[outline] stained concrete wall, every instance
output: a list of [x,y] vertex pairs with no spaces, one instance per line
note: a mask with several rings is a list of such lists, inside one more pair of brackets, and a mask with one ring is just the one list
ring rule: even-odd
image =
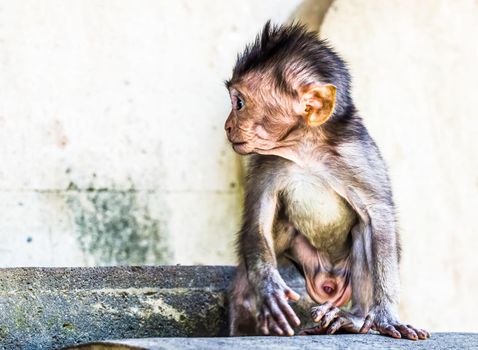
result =
[[229,76],[236,54],[268,18],[283,23],[301,1],[246,1],[237,6],[225,1],[48,1],[0,1],[0,173],[0,266],[59,266],[159,263],[233,263],[232,242],[240,214],[240,163],[230,150],[224,135],[223,126],[229,107],[228,97],[222,81]]
[[228,77],[236,54],[269,17],[280,23],[298,17],[326,36],[349,63],[354,80],[354,96],[365,121],[388,161],[400,214],[404,250],[402,268],[402,317],[431,330],[477,330],[478,322],[473,310],[478,310],[477,245],[475,212],[478,207],[478,122],[473,114],[476,86],[478,47],[471,41],[478,36],[478,2],[468,1],[343,1],[287,0],[241,1],[240,6],[226,1],[20,1],[0,1],[0,141],[0,266],[81,266],[126,264],[181,263],[233,264],[232,241],[240,220],[241,164],[228,145],[221,129],[230,105],[222,81]]

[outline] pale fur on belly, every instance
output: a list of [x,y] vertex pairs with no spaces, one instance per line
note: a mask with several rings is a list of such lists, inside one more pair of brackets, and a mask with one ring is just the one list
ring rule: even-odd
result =
[[318,250],[326,249],[330,247],[333,249],[339,245],[343,245],[355,220],[355,213],[347,202],[317,176],[299,174],[290,178],[284,191],[284,196],[286,207],[286,211],[290,221],[303,235],[307,237],[311,244]]

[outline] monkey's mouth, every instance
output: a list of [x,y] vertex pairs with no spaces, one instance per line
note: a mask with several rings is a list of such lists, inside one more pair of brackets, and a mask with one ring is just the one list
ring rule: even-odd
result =
[[247,142],[234,142],[233,141],[232,146],[234,150],[234,151],[241,154],[248,153],[250,152],[248,145],[247,147]]

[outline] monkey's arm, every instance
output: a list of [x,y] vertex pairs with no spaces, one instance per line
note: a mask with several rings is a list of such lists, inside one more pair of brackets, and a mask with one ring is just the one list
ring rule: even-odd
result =
[[243,260],[247,273],[247,278],[254,292],[259,315],[259,327],[264,334],[269,334],[269,330],[273,330],[275,333],[293,335],[294,333],[291,326],[298,326],[300,321],[288,303],[288,299],[299,300],[299,295],[289,288],[285,283],[277,270],[277,266],[272,229],[277,209],[278,192],[276,187],[267,176],[267,170],[251,167],[251,173],[246,179],[245,192],[245,200],[243,221],[238,243],[239,255]]

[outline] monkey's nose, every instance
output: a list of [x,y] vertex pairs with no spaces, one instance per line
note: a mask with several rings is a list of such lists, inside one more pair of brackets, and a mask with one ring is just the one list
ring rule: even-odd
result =
[[226,121],[224,127],[226,131],[227,135],[231,135],[230,134],[232,131],[232,127],[233,125],[231,116],[229,116]]

